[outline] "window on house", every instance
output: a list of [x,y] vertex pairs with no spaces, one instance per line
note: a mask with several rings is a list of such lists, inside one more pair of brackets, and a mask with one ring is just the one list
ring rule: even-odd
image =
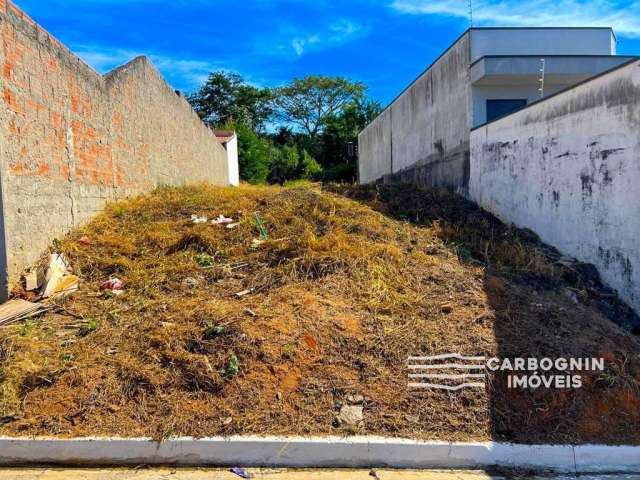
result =
[[489,122],[519,109],[527,105],[527,99],[493,99],[486,101],[487,122]]

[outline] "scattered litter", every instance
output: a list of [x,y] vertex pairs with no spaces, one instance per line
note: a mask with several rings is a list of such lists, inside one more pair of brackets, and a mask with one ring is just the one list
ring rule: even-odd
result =
[[192,215],[191,218],[192,223],[196,224],[200,224],[207,223],[208,221],[208,217],[204,216],[201,217],[196,215]]
[[41,294],[42,298],[48,298],[54,295],[66,294],[78,290],[79,284],[79,278],[73,275],[68,275],[69,267],[62,254],[51,254],[49,262],[42,287]]
[[182,287],[184,288],[193,289],[198,287],[200,282],[196,279],[192,277],[186,277],[182,282]]
[[226,227],[228,229],[234,229],[240,225],[240,223],[229,223],[231,224],[227,224]]
[[228,225],[233,223],[234,222],[232,218],[228,218],[221,214],[219,217],[211,221],[212,224],[219,225]]
[[45,311],[49,308],[43,304],[35,303],[20,299],[15,299],[7,302],[0,306],[0,326],[4,326],[29,318]]
[[231,271],[242,269],[248,266],[250,264],[247,262],[237,262],[239,263],[234,263],[227,266],[227,268]]
[[121,295],[124,291],[124,283],[119,279],[114,277],[109,280],[101,284],[100,289],[104,291],[110,291],[116,295]]
[[243,311],[248,314],[248,315],[252,317],[256,317],[257,315],[254,311],[248,308]]
[[260,216],[256,212],[255,217],[256,225],[257,225],[261,235],[262,239],[266,241],[269,240],[269,235],[265,226]]
[[109,355],[113,355],[119,352],[119,349],[115,347],[110,347],[106,349],[106,354]]
[[227,417],[223,419],[222,418],[221,423],[226,426],[230,425],[233,421],[233,418],[231,417]]
[[241,298],[250,294],[254,292],[255,290],[255,288],[251,288],[253,289],[249,289],[236,293],[235,295],[239,298]]
[[248,472],[242,468],[238,467],[230,468],[230,472],[241,477],[242,478],[248,479],[253,478],[253,475]]
[[40,268],[30,271],[25,277],[25,287],[26,291],[35,291],[39,289],[43,284],[45,280],[45,274],[44,269]]

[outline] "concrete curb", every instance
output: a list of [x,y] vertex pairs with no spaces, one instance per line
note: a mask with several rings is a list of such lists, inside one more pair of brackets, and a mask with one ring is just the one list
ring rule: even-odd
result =
[[219,437],[202,439],[178,438],[159,443],[149,439],[95,438],[62,439],[44,438],[14,438],[0,437],[0,466],[38,464],[110,466],[150,465],[276,467],[302,468],[306,467],[359,468],[484,468],[496,466],[575,473],[618,472],[640,472],[640,446],[568,445],[529,445],[488,442],[459,442],[423,441],[377,437],[273,437],[238,436],[226,438]]

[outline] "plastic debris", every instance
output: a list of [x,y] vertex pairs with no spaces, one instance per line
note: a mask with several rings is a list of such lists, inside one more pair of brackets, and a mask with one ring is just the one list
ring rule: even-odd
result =
[[191,217],[192,223],[196,224],[200,224],[207,223],[208,221],[208,217],[204,216],[201,217],[196,215],[192,215]]
[[260,232],[260,234],[263,240],[269,240],[269,235],[267,230],[259,214],[256,213],[255,216],[256,225],[257,225]]
[[248,472],[242,468],[238,467],[230,468],[230,472],[235,474],[242,478],[248,479],[253,478],[253,475]]
[[45,272],[43,268],[39,268],[31,271],[25,276],[25,289],[30,292],[40,289],[43,284],[45,280]]
[[114,277],[109,280],[101,284],[100,289],[106,291],[111,291],[113,294],[118,295],[124,293],[124,283],[119,279]]
[[28,318],[39,314],[47,310],[47,306],[40,303],[34,303],[19,299],[15,299],[7,302],[0,306],[0,326],[8,325]]
[[235,221],[231,218],[228,218],[221,214],[215,219],[211,221],[212,224],[221,225],[228,225],[233,223]]
[[236,297],[241,298],[250,294],[254,292],[256,290],[253,288],[251,289],[249,289],[236,293]]
[[68,274],[69,267],[62,254],[51,254],[41,291],[42,298],[48,298],[54,295],[63,295],[78,290],[79,285],[79,281],[78,277]]
[[241,223],[229,223],[231,224],[227,224],[226,227],[228,229],[233,229],[237,228],[240,224]]

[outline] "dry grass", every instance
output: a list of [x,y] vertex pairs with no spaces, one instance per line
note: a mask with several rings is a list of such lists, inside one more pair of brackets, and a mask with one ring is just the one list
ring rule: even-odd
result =
[[[22,418],[0,427],[1,434],[166,436],[181,435],[206,436],[239,433],[272,434],[373,434],[462,440],[492,438],[525,441],[640,443],[640,341],[605,317],[627,321],[629,313],[580,268],[566,268],[553,263],[555,252],[539,244],[530,234],[508,228],[464,201],[445,192],[333,188],[334,192],[320,192],[316,187],[227,189],[204,186],[165,190],[109,206],[106,212],[62,241],[60,246],[83,281],[80,292],[34,323],[0,330],[0,416],[18,415]],[[607,371],[586,378],[583,390],[509,391],[499,376],[484,390],[414,392],[407,389],[405,364],[408,355],[453,352],[506,356],[606,356]],[[337,403],[350,393],[365,395],[365,424],[360,427],[333,426]],[[193,225],[191,214],[215,217],[220,213],[240,219],[240,227],[230,230],[209,224]],[[126,283],[126,293],[118,297],[100,293],[99,284],[115,275]],[[260,235],[253,214],[260,213],[271,239],[257,248],[251,242]],[[579,298],[577,306],[565,292],[569,286]],[[186,277],[198,280],[195,289],[185,284]],[[92,240],[88,246],[79,241],[85,233]],[[240,299],[235,295],[244,289],[253,291]]]

